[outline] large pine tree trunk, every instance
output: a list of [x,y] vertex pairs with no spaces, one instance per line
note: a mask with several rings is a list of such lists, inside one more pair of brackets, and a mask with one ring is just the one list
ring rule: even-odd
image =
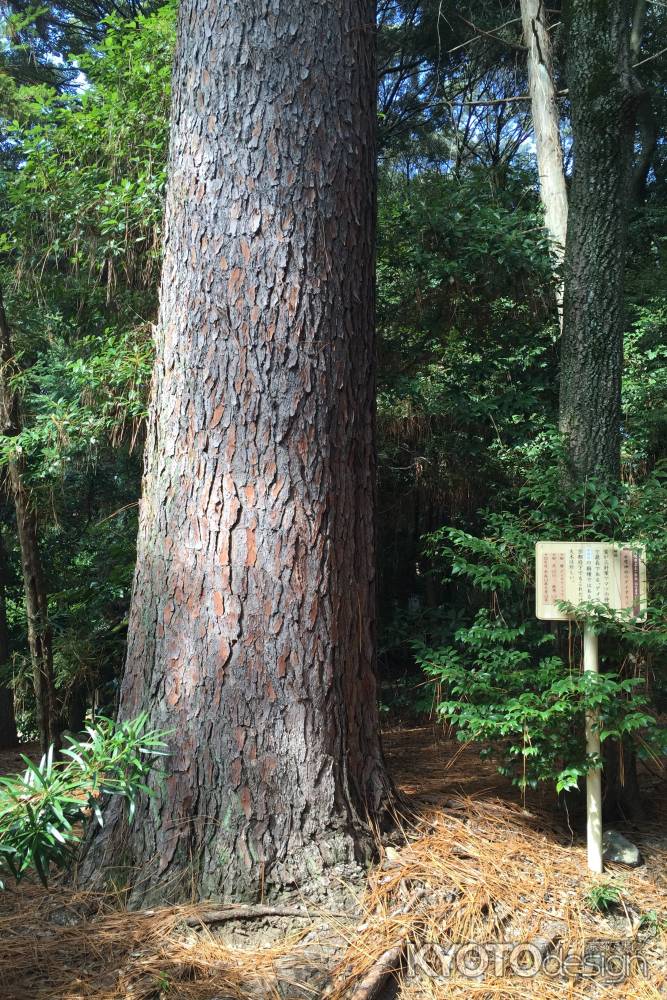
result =
[[561,353],[560,426],[565,438],[572,479],[580,480],[594,473],[616,482],[620,474],[621,383],[624,328],[623,295],[628,207],[630,200],[636,96],[629,59],[630,10],[627,0],[570,0],[567,9],[568,46],[567,69],[571,106],[574,155],[574,171],[571,185],[565,263],[564,323]]
[[[21,556],[28,638],[34,681],[37,724],[42,750],[46,751],[51,744],[58,748],[60,739],[53,669],[52,638],[48,615],[48,599],[44,581],[38,540],[37,521],[32,498],[24,480],[24,461],[18,456],[8,461],[8,480],[15,508],[17,532]],[[0,432],[11,437],[21,432],[21,416],[18,398],[10,383],[10,375],[13,362],[12,338],[0,289]]]
[[165,778],[128,830],[114,802],[83,866],[84,879],[105,863],[132,866],[132,901],[187,894],[248,898],[304,883],[332,866],[367,859],[371,843],[367,820],[379,818],[388,792],[378,732],[375,665],[374,524],[374,14],[371,0],[255,0],[222,4],[183,0],[176,59],[164,269],[127,661],[119,711],[124,718],[148,708],[152,725],[172,729]]

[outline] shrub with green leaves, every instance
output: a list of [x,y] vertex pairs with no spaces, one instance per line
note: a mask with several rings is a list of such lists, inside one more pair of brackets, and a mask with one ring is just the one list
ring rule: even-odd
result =
[[[534,787],[541,781],[554,781],[559,792],[576,786],[580,777],[600,762],[586,756],[583,728],[586,709],[598,715],[601,739],[631,740],[639,756],[664,754],[667,735],[658,723],[654,706],[660,699],[660,667],[667,651],[667,540],[664,529],[667,506],[667,469],[659,465],[642,483],[624,484],[615,489],[592,480],[576,490],[563,490],[557,452],[545,445],[541,460],[526,475],[525,483],[508,509],[484,515],[484,533],[481,537],[448,526],[428,536],[427,550],[443,580],[467,591],[470,609],[467,622],[451,632],[412,641],[417,660],[436,687],[438,715],[455,726],[459,740],[483,744],[482,753],[500,756],[500,770],[521,788]],[[534,615],[534,547],[537,540],[643,541],[646,545],[652,594],[647,622],[637,622],[604,606],[586,604],[573,609],[578,620],[571,625],[539,622]],[[579,646],[580,623],[586,620],[600,634],[601,674],[583,673]]]
[[37,765],[22,755],[26,765],[25,774],[0,778],[0,874],[11,874],[17,881],[34,869],[43,884],[47,884],[50,866],[62,867],[70,861],[87,823],[91,821],[104,825],[100,802],[103,796],[118,795],[127,800],[129,821],[134,817],[137,796],[141,793],[151,794],[146,779],[157,757],[166,755],[165,733],[147,728],[148,717],[145,713],[132,720],[116,723],[106,718],[99,718],[94,726],[87,727],[88,741],[79,741],[70,736],[65,737],[68,745],[62,752],[62,759],[54,759],[53,746]]

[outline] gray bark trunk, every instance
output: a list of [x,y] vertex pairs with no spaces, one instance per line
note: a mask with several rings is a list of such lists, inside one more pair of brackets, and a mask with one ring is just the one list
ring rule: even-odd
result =
[[[614,483],[620,479],[621,451],[621,387],[624,325],[623,292],[628,212],[631,201],[633,144],[640,91],[631,67],[630,44],[632,9],[627,0],[609,0],[603,5],[594,0],[570,0],[566,11],[568,31],[568,80],[572,111],[574,165],[565,260],[564,325],[561,352],[560,425],[566,444],[569,476],[576,483],[593,474]],[[610,814],[637,815],[639,798],[636,770],[631,748],[627,748],[624,776],[620,770],[621,748],[611,740],[604,744],[605,811]]]
[[176,57],[164,268],[127,662],[119,712],[125,718],[148,708],[152,725],[172,729],[165,775],[129,830],[115,802],[83,865],[83,878],[93,879],[102,864],[128,865],[132,902],[191,894],[246,899],[305,883],[335,865],[367,860],[372,842],[368,821],[380,818],[390,791],[379,742],[375,667],[374,492],[374,14],[371,0],[250,0],[225,4],[183,0]]
[[566,10],[568,33],[568,81],[571,104],[574,157],[565,259],[564,321],[561,352],[560,427],[565,439],[570,474],[575,481],[595,474],[617,481],[620,471],[621,377],[624,327],[623,292],[628,205],[630,201],[632,158],[636,98],[629,58],[630,11],[626,0],[612,0],[602,5],[595,0],[570,0]]

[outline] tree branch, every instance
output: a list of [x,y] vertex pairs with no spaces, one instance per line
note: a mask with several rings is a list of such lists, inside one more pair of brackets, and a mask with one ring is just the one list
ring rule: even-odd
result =
[[[209,924],[220,923],[235,920],[249,920],[270,917],[285,917],[307,919],[312,919],[313,914],[301,908],[282,906],[260,905],[235,905],[223,909],[210,911],[188,917],[184,923],[189,927],[197,927],[203,924]],[[345,918],[349,919],[352,914],[341,912],[327,912],[322,916],[333,917],[339,919]]]
[[633,68],[636,68],[649,62],[657,58],[667,52],[667,47],[666,47],[636,63],[634,63]]
[[[451,54],[484,37],[484,34],[478,34],[447,51],[447,54]],[[509,25],[520,22],[521,18],[513,18],[492,29],[492,32],[496,32]],[[496,41],[503,42],[505,40],[494,34],[491,35]],[[472,22],[466,22],[469,26]],[[457,14],[456,16],[460,17],[462,16]]]
[[[489,100],[469,101],[460,102],[458,106],[491,106],[503,104],[511,102],[522,101],[531,101],[531,95],[519,95],[498,99]],[[556,97],[564,97],[568,95],[568,90],[564,89],[556,93]]]
[[[499,36],[490,31],[480,28],[458,12],[454,12],[454,15],[465,24],[476,32],[480,36],[487,37],[499,43],[507,46],[516,51],[523,52],[527,52],[527,47],[522,44]],[[514,22],[509,21],[499,27],[501,27]],[[516,21],[521,19],[512,19]]]

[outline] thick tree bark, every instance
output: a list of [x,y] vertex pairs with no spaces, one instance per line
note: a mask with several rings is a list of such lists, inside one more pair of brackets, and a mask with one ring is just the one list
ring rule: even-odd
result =
[[125,719],[147,708],[152,725],[171,729],[165,777],[129,829],[114,802],[82,866],[84,880],[106,864],[127,865],[132,902],[191,894],[248,900],[306,882],[334,865],[367,860],[372,842],[368,821],[379,819],[390,791],[380,747],[376,701],[374,579],[374,21],[372,0],[247,0],[223,4],[183,0],[176,57],[165,256],[127,663],[119,712]]
[[[8,461],[8,479],[15,508],[18,539],[21,555],[28,637],[34,680],[37,722],[42,750],[46,751],[50,744],[59,747],[59,728],[54,684],[51,631],[48,618],[48,600],[44,582],[38,540],[37,521],[32,499],[24,481],[22,458],[16,457]],[[14,436],[21,431],[21,417],[17,394],[12,390],[9,379],[13,357],[11,334],[0,289],[0,431],[5,435]]]
[[[552,48],[543,0],[520,0],[524,40],[528,51],[527,56],[528,79],[540,186],[540,196],[544,208],[545,224],[551,239],[555,258],[560,268],[563,258],[567,229],[568,199],[563,166],[563,157],[560,133],[560,121],[553,75]],[[558,295],[558,313],[562,317],[562,286],[559,282]]]
[[[566,11],[568,34],[568,81],[572,112],[574,158],[565,259],[564,325],[561,350],[560,427],[565,439],[569,476],[574,483],[594,474],[613,483],[620,479],[621,449],[621,388],[624,324],[623,293],[628,212],[632,198],[633,142],[640,89],[632,72],[630,50],[632,10],[629,0],[568,0]],[[626,748],[624,774],[620,771],[621,748],[608,740],[604,747],[605,811],[609,815],[637,816],[639,799],[635,761],[630,747]]]
[[[15,747],[18,743],[18,739],[14,709],[14,695],[11,686],[7,683],[6,678],[0,678],[0,750]],[[7,668],[10,652],[6,607],[7,559],[2,535],[0,531],[0,668]]]
[[593,473],[617,481],[620,472],[621,376],[623,349],[623,286],[628,208],[630,201],[633,141],[637,98],[629,57],[630,12],[627,0],[610,0],[602,5],[595,0],[569,0],[566,9],[568,33],[568,81],[571,104],[574,157],[565,259],[564,321],[561,353],[560,426],[566,442],[570,476],[578,481]]

